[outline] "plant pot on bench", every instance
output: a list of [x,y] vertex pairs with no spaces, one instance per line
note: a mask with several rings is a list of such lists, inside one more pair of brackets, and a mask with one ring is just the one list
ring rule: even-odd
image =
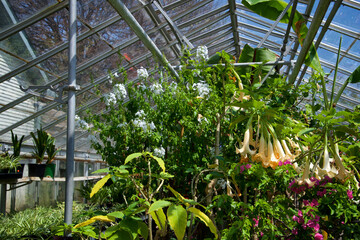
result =
[[33,163],[29,163],[28,166],[29,177],[36,177],[43,178],[44,176],[46,165],[47,164],[39,164]]

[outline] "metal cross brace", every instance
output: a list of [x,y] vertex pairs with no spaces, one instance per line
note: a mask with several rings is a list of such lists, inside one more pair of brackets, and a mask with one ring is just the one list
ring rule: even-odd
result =
[[[63,104],[68,103],[62,99],[63,93],[63,91],[78,91],[80,90],[80,86],[79,85],[71,86],[73,85],[68,85],[55,88],[55,87],[51,85],[45,86],[29,86],[28,88],[24,88],[24,87],[20,85],[20,89],[24,92],[28,93],[35,96],[42,97],[49,100],[58,102]],[[56,93],[57,95],[57,97],[55,98],[47,96],[38,92],[32,91],[36,89],[41,89],[43,90],[48,89]]]

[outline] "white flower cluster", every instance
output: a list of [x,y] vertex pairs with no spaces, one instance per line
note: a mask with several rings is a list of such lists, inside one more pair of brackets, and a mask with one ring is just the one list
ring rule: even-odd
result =
[[81,119],[78,115],[75,115],[75,126],[76,128],[79,127],[85,130],[88,130],[89,128],[89,124],[85,121]]
[[113,89],[114,92],[117,98],[121,99],[125,99],[127,96],[127,92],[124,84],[116,84]]
[[208,84],[203,81],[198,82],[200,83],[195,83],[193,84],[193,88],[196,88],[198,92],[200,97],[204,98],[205,97],[210,93],[211,89],[210,89]]
[[127,92],[124,84],[116,84],[113,88],[113,92],[109,92],[111,93],[105,95],[105,104],[108,106],[112,104],[116,104],[117,100],[119,99],[124,100],[127,96]]
[[147,78],[149,75],[146,69],[142,67],[139,68],[141,69],[137,69],[137,74],[139,78]]
[[145,118],[145,114],[143,110],[139,110],[135,115],[137,118],[133,120],[133,124],[138,127],[142,128],[144,132],[147,132],[149,130],[153,130],[157,128],[153,122],[149,123],[148,123],[144,120]]
[[110,93],[105,95],[105,104],[108,106],[112,104],[115,104],[117,102],[116,95],[112,92]]
[[125,122],[123,123],[118,124],[118,126],[116,127],[121,128],[127,126],[127,123]]
[[138,88],[142,90],[143,91],[145,91],[147,88],[145,84],[141,83],[142,84],[139,84]]
[[198,61],[202,61],[206,60],[204,61],[208,60],[208,50],[206,46],[198,46],[197,50],[196,51],[196,58]]
[[154,151],[154,155],[158,157],[163,158],[165,157],[165,149],[162,147],[158,148],[155,148]]
[[171,82],[170,87],[171,90],[176,90],[177,88],[178,87],[176,82]]
[[165,91],[163,89],[161,85],[162,84],[156,83],[154,83],[150,88],[152,92],[154,92],[156,94],[160,94]]
[[224,179],[218,179],[217,181],[217,185],[221,187],[223,189],[225,189],[227,184],[227,181]]

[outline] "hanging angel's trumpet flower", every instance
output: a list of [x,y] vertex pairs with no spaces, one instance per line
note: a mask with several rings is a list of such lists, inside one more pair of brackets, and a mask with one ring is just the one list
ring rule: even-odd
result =
[[295,158],[296,156],[292,154],[288,147],[285,139],[281,140],[281,143],[283,148],[285,152],[285,158],[286,160],[290,160],[292,162]]
[[267,148],[266,143],[264,136],[261,136],[260,139],[259,148],[259,152],[254,156],[253,161],[256,162],[261,162],[266,161],[267,157],[267,152],[266,154],[267,149],[265,148]]
[[245,131],[243,144],[242,148],[237,151],[242,155],[244,155],[248,153],[248,154],[253,155],[257,152],[255,150],[251,150],[250,147],[250,128],[249,128]]
[[331,163],[330,165],[331,160],[329,156],[328,148],[326,144],[324,150],[323,164],[323,166],[322,168],[318,168],[318,175],[321,179],[322,178],[326,175],[332,178],[333,177],[335,177],[338,173],[337,169],[333,167],[331,167]]
[[323,167],[322,169],[328,172],[332,171],[331,170],[330,161],[328,150],[326,145],[325,144],[324,154],[323,163]]
[[335,145],[335,153],[334,155],[335,163],[338,169],[338,172],[336,176],[339,180],[343,181],[349,176],[350,172],[351,171],[346,170],[342,162],[341,157],[340,158],[338,147],[336,143]]
[[307,157],[306,160],[304,171],[302,177],[297,181],[299,185],[306,184],[310,187],[312,187],[315,183],[315,181],[311,181],[309,177],[310,173],[310,168],[314,167],[313,166],[309,161]]
[[284,151],[279,140],[275,138],[273,138],[274,146],[274,154],[277,160],[279,161],[283,161],[285,160],[285,156],[286,156]]
[[270,165],[274,170],[278,165],[278,159],[275,157],[274,153],[274,149],[270,139],[269,137],[268,142],[268,152],[267,165]]

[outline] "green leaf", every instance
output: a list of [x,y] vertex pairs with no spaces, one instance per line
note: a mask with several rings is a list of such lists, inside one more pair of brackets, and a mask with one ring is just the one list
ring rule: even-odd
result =
[[198,209],[194,208],[195,207],[191,207],[187,210],[192,213],[202,221],[208,226],[210,230],[215,236],[215,238],[218,238],[217,231],[216,227],[209,217],[204,213]]
[[161,172],[160,175],[161,178],[166,179],[172,178],[175,176],[166,172]]
[[167,188],[174,194],[176,198],[186,205],[187,207],[191,205],[185,202],[185,198],[179,193],[171,187],[168,185]]
[[[288,4],[287,2],[280,0],[242,0],[242,3],[249,9],[261,16],[272,20],[276,20],[280,14],[281,14]],[[292,27],[294,31],[298,36],[299,42],[302,46],[308,31],[305,20],[301,13],[295,10],[295,15],[293,21]],[[308,52],[305,60],[305,64],[310,67],[311,67],[317,71],[324,76],[324,72],[321,67],[319,58],[315,48],[314,44],[312,44]],[[280,22],[285,23],[289,23],[292,8],[291,6]]]
[[103,169],[99,169],[93,172],[92,173],[92,174],[103,173],[108,173],[109,172],[109,168],[105,168]]
[[111,237],[107,238],[109,240],[132,240],[134,239],[133,236],[128,230],[124,229],[120,228],[122,229],[120,229],[114,233]]
[[230,128],[231,128],[235,127],[237,124],[244,121],[248,118],[250,117],[246,115],[241,115],[237,118],[232,122],[231,121]]
[[315,128],[306,128],[302,130],[297,133],[297,136],[302,136],[300,135],[306,134],[315,130],[317,129]]
[[160,209],[154,212],[149,213],[152,217],[154,220],[156,224],[159,228],[160,230],[164,230],[163,229],[166,225],[166,217],[163,211],[163,209]]
[[124,164],[126,164],[131,161],[135,158],[137,158],[143,155],[141,154],[143,153],[132,153],[134,154],[130,154],[125,160]]
[[150,213],[158,210],[171,205],[171,202],[162,200],[158,200],[160,201],[157,201],[152,204],[151,205],[148,211]]
[[138,234],[139,234],[146,240],[148,239],[149,232],[148,230],[148,226],[143,222],[138,221],[138,226],[139,226],[138,230]]
[[360,81],[360,66],[358,66],[355,71],[351,74],[347,80],[350,83],[359,83]]
[[125,214],[124,213],[120,211],[115,211],[117,212],[112,212],[106,215],[109,216],[122,219],[123,217],[124,219]]
[[109,179],[110,179],[112,175],[110,174],[108,174],[105,176],[95,184],[90,194],[90,198],[101,189],[108,180]]
[[167,215],[169,223],[172,228],[173,229],[178,240],[182,240],[184,238],[187,222],[187,213],[185,209],[180,205],[172,205],[168,208],[167,213]]
[[162,168],[163,172],[165,172],[165,163],[164,162],[161,158],[154,156],[151,157],[156,160],[160,167]]

